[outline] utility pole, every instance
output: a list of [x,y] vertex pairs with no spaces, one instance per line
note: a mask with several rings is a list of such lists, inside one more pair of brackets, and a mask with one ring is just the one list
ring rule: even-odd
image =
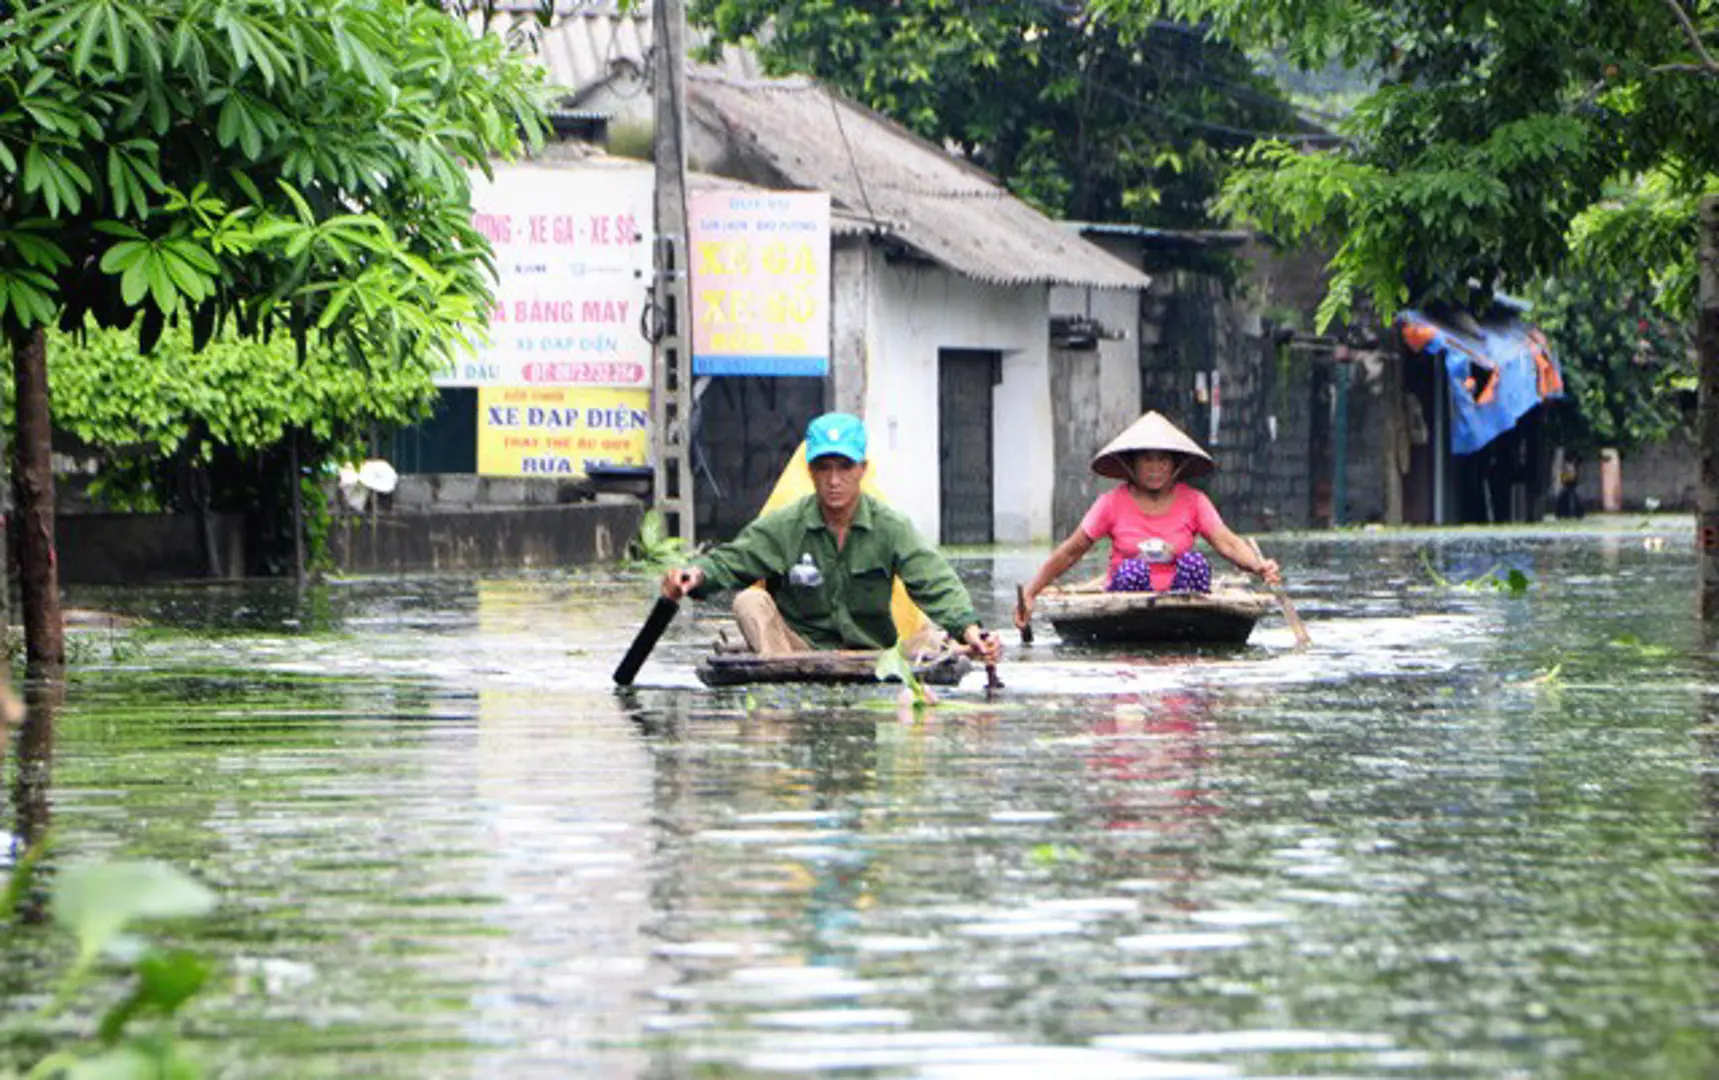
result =
[[685,0],[652,0],[653,157],[655,168],[655,227],[653,299],[660,319],[661,335],[655,344],[652,393],[653,501],[663,518],[667,535],[679,537],[690,545],[696,539],[690,451],[693,400],[691,362],[685,318],[689,307],[689,260],[686,200],[685,97]]
[[1700,590],[1699,609],[1702,620],[1719,623],[1719,196],[1709,195],[1700,204],[1699,283],[1697,341],[1699,388],[1696,433],[1698,461],[1696,539]]

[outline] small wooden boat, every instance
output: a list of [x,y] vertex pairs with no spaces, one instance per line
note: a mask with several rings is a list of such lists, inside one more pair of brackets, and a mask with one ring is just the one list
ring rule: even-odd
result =
[[[726,651],[718,648],[694,669],[699,679],[708,686],[727,686],[762,683],[862,684],[879,682],[875,671],[880,653],[870,650],[838,650],[791,653],[765,657],[746,651]],[[975,666],[969,658],[959,653],[944,653],[913,668],[922,683],[944,686],[956,685]]]
[[1246,642],[1256,622],[1275,605],[1271,597],[1240,588],[1219,588],[1210,593],[1115,592],[1049,589],[1039,596],[1035,609],[1050,621],[1064,641],[1109,644],[1241,644]]

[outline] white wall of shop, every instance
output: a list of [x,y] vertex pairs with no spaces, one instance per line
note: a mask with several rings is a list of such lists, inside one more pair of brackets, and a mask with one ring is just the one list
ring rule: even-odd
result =
[[961,491],[942,491],[939,464],[939,352],[943,349],[998,350],[1002,355],[1002,381],[993,389],[993,519],[997,543],[1040,543],[1050,537],[1054,464],[1048,357],[1048,286],[990,286],[934,265],[887,260],[882,251],[870,248],[863,259],[838,260],[838,275],[864,274],[865,282],[836,281],[837,296],[866,296],[862,357],[847,357],[864,363],[862,402],[871,438],[873,466],[891,504],[904,510],[927,539],[938,540],[942,499],[964,497]]

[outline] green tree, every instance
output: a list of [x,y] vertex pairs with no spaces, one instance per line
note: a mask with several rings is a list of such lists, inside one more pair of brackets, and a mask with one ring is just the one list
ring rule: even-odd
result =
[[[266,339],[238,337],[229,330],[194,350],[189,326],[169,327],[149,354],[139,353],[135,332],[87,325],[76,332],[50,331],[46,345],[55,362],[48,371],[56,434],[70,435],[98,467],[88,492],[111,509],[190,512],[199,516],[210,573],[221,573],[211,513],[244,513],[251,542],[246,549],[253,566],[290,570],[294,551],[291,490],[298,485],[307,504],[304,542],[310,569],[325,566],[323,463],[363,458],[375,430],[414,423],[430,411],[437,397],[431,364],[419,356],[398,365],[357,364],[319,339],[309,343],[302,358],[289,334]],[[293,447],[298,447],[303,472],[292,469]]]
[[[1719,5],[1710,0],[1462,0],[1439,5],[1410,0],[1171,0],[1171,10],[1242,46],[1280,46],[1302,68],[1314,71],[1332,61],[1376,71],[1380,81],[1342,124],[1344,145],[1314,154],[1282,143],[1260,143],[1226,182],[1222,208],[1288,242],[1316,241],[1333,249],[1331,285],[1319,318],[1325,326],[1365,299],[1383,319],[1407,303],[1445,301],[1481,308],[1504,282],[1519,288],[1563,265],[1572,252],[1641,275],[1645,256],[1663,287],[1692,279],[1694,222],[1667,229],[1668,217],[1698,192],[1714,189],[1719,165],[1719,66],[1703,42],[1719,32]],[[1105,16],[1125,22],[1155,17],[1156,0],[1105,0]],[[1662,226],[1653,233],[1628,228],[1629,215]],[[1688,288],[1666,292],[1669,303],[1688,303]]]
[[1545,332],[1562,368],[1569,404],[1551,411],[1552,434],[1557,442],[1592,460],[1603,447],[1629,450],[1687,429],[1689,408],[1696,381],[1688,326],[1661,311],[1651,294],[1610,272],[1571,273],[1538,282],[1528,292],[1534,322]]
[[470,225],[468,169],[540,133],[543,97],[539,74],[494,37],[473,35],[461,20],[415,0],[48,0],[14,7],[0,26],[0,319],[13,349],[17,426],[15,471],[27,652],[33,661],[63,660],[53,553],[45,327],[135,326],[142,350],[152,349],[169,322],[188,328],[193,348],[201,348],[224,328],[244,338],[288,334],[302,358],[316,340],[365,371],[441,362],[482,322],[488,303],[487,245]]
[[1166,226],[1203,226],[1229,150],[1249,144],[1256,132],[1312,132],[1235,48],[1205,41],[1195,28],[1150,18],[1121,22],[1099,18],[1089,3],[1046,0],[989,0],[981,5],[954,0],[690,0],[689,17],[710,27],[717,42],[743,42],[757,50],[771,73],[809,73],[936,142],[949,145],[1005,181],[1014,192],[1057,215],[1089,220],[1129,221]]

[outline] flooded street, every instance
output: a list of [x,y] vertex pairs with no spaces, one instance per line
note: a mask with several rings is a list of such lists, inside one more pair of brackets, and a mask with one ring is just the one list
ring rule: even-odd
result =
[[[1060,645],[1047,623],[1027,647],[1009,630],[1003,689],[988,700],[978,671],[933,711],[914,715],[887,688],[703,690],[691,671],[721,611],[686,607],[628,694],[613,691],[609,674],[650,606],[652,583],[612,571],[359,580],[295,595],[289,585],[219,585],[73,592],[70,602],[145,620],[132,630],[81,632],[50,737],[26,729],[5,755],[9,831],[54,839],[49,865],[97,854],[162,858],[216,888],[223,905],[192,941],[219,958],[218,984],[187,1012],[187,1030],[220,1077],[752,1076],[823,1072],[926,1077],[1607,1076],[1708,1077],[1719,1070],[1719,658],[1694,621],[1690,524],[1679,521],[1537,531],[1326,534],[1271,543],[1316,646],[1301,654],[1275,611],[1244,649],[1140,657]],[[1043,552],[1013,550],[956,558],[987,622],[1000,625]],[[0,945],[0,988],[14,1013],[37,1004],[39,940]],[[1527,592],[1455,585],[1501,568],[1530,576]],[[0,1065],[31,1059],[40,1046],[12,1037]]]

